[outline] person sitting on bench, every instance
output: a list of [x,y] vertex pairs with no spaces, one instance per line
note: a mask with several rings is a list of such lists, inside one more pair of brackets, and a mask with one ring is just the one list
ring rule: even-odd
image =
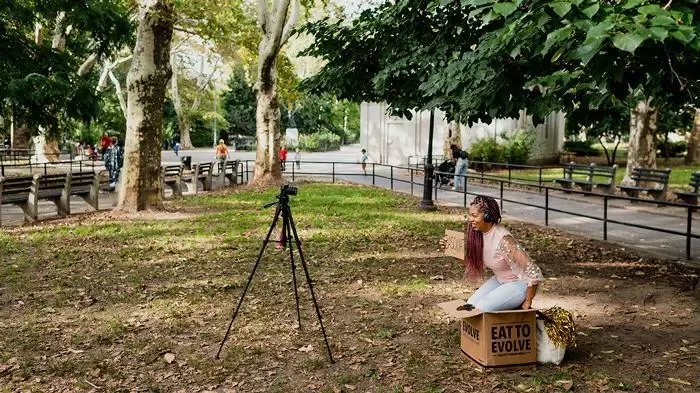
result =
[[[494,275],[481,286],[466,302],[485,312],[509,310],[520,308],[525,309],[530,309],[537,290],[538,284],[544,279],[541,270],[532,260],[507,229],[500,224],[501,218],[500,210],[497,202],[494,198],[486,196],[476,196],[470,205],[467,225],[467,256],[465,264],[469,277],[479,277],[483,276],[485,266],[492,270]],[[445,238],[440,243],[444,246]]]

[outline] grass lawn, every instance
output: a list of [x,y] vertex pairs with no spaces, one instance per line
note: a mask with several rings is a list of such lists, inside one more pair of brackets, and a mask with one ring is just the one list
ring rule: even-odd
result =
[[260,207],[273,199],[277,190],[242,189],[167,201],[168,213],[125,215],[109,211],[0,231],[0,392],[133,392],[354,392],[554,391],[697,391],[700,387],[697,370],[700,363],[697,270],[637,255],[621,248],[522,223],[506,223],[542,268],[547,279],[535,301],[534,307],[562,306],[573,311],[579,327],[579,343],[561,366],[544,365],[525,372],[480,373],[469,368],[459,350],[458,321],[448,319],[434,304],[467,296],[476,287],[462,279],[461,263],[440,253],[437,244],[445,228],[461,228],[464,211],[442,206],[438,212],[426,213],[417,208],[417,199],[374,188],[335,184],[302,184],[291,204],[336,363],[330,365],[302,271],[298,270],[302,324],[298,330],[288,254],[269,245],[219,361],[214,357],[272,218],[273,210]]

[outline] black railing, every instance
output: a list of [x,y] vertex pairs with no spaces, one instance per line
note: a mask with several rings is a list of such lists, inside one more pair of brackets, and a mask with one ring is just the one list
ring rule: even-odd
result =
[[10,170],[16,170],[22,172],[36,173],[41,172],[44,174],[55,171],[65,171],[67,167],[71,171],[76,169],[81,172],[86,171],[94,172],[105,168],[103,163],[90,160],[62,160],[51,162],[44,162],[40,163],[32,162],[31,157],[25,157],[18,159],[7,160],[5,156],[0,156],[0,176],[8,176]]
[[[427,161],[427,155],[413,155],[409,156],[408,155],[407,164],[408,167],[419,168],[424,168]],[[445,156],[441,155],[432,155],[433,166],[436,167],[445,160]]]
[[[443,188],[442,192],[453,192],[463,195],[462,206],[468,207],[467,195],[477,195],[478,193],[469,191],[469,184],[475,182],[492,183],[498,191],[497,197],[502,209],[505,202],[544,210],[544,225],[549,227],[549,216],[551,212],[589,219],[602,222],[603,239],[608,240],[608,225],[613,224],[685,237],[687,259],[691,259],[691,247],[692,239],[700,239],[700,235],[693,233],[692,228],[693,214],[697,206],[679,203],[576,190],[543,184],[541,172],[538,181],[521,182],[509,172],[507,177],[478,172],[465,175],[464,189],[458,192]],[[619,200],[642,204],[649,204],[679,208],[687,212],[685,230],[676,230],[617,220],[608,217],[608,209],[612,200]],[[371,184],[376,186],[378,178],[388,181],[386,185],[392,190],[396,189],[396,184],[407,184],[410,195],[416,195],[416,188],[423,189],[422,169],[371,163],[368,168],[366,177],[371,177]],[[329,170],[313,171],[299,169],[289,164],[284,174],[294,181],[301,177],[312,176],[329,176],[333,183],[340,177],[364,178],[365,176],[357,163],[347,162],[324,162],[304,161],[301,168],[322,164]],[[602,211],[602,217],[590,214],[552,207],[550,203],[550,192],[555,192],[599,197],[596,199],[587,197],[586,202],[591,203],[597,200],[601,202],[600,210],[592,207],[591,211]],[[541,204],[508,198],[505,191],[510,191],[507,186],[516,186],[522,188],[536,188],[539,192],[533,195],[543,195],[544,200]],[[510,169],[537,168],[546,169],[552,167],[538,167],[519,165],[510,165]],[[246,179],[250,179],[251,167],[246,160]],[[439,187],[438,182],[434,182],[434,196],[437,200]],[[454,174],[435,171],[436,175],[445,175],[454,176]],[[502,164],[503,168],[508,170],[508,164]],[[338,168],[353,168],[339,171]]]

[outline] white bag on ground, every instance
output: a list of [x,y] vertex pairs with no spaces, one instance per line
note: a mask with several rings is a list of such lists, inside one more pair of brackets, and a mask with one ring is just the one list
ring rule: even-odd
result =
[[544,321],[541,319],[536,319],[537,331],[537,361],[540,363],[553,363],[557,365],[561,363],[565,355],[566,347],[558,346],[552,342],[546,330]]

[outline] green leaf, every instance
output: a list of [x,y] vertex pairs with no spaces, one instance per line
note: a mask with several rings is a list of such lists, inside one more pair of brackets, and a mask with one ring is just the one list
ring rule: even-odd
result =
[[653,39],[663,42],[668,35],[668,30],[663,28],[657,27],[652,27],[648,29]]
[[672,37],[684,44],[688,44],[690,42],[695,38],[696,38],[696,34],[694,33],[692,28],[685,26],[680,26],[678,30],[670,32],[671,37]]
[[650,4],[652,5],[647,5],[639,7],[637,10],[639,14],[647,15],[649,14],[654,15],[658,15],[662,14],[666,12],[664,9],[659,6],[655,4]]
[[675,25],[677,24],[675,20],[671,17],[667,15],[659,15],[652,18],[651,23],[652,26],[668,26]]
[[632,53],[643,43],[646,37],[642,35],[637,32],[630,32],[623,34],[614,36],[612,40],[614,46],[624,51]]
[[608,36],[608,31],[610,31],[614,26],[614,24],[608,20],[604,20],[591,28],[587,33],[586,40],[596,39]]
[[571,9],[572,5],[570,2],[566,1],[559,1],[549,4],[549,5],[553,10],[559,17],[564,17]]
[[494,20],[498,18],[499,16],[497,13],[492,10],[491,10],[482,18],[482,22],[485,24],[487,24]]
[[621,7],[626,10],[629,9],[634,8],[642,4],[647,2],[647,0],[627,0],[623,6]]
[[548,34],[545,42],[544,47],[541,52],[542,55],[544,55],[555,45],[559,43],[568,39],[573,29],[574,28],[569,25],[563,27]]
[[594,4],[581,10],[582,14],[583,12],[587,17],[592,18],[598,11],[600,7],[601,6],[597,3]]
[[464,6],[468,6],[470,5],[474,7],[478,7],[483,5],[490,4],[494,3],[494,0],[461,0],[461,5]]
[[502,3],[497,3],[493,5],[493,8],[495,12],[505,17],[509,15],[517,9],[517,5],[513,2],[506,2]]
[[579,59],[585,65],[599,52],[605,40],[602,38],[598,38],[596,39],[586,40],[582,46],[572,51],[567,54],[567,58],[574,59]]

